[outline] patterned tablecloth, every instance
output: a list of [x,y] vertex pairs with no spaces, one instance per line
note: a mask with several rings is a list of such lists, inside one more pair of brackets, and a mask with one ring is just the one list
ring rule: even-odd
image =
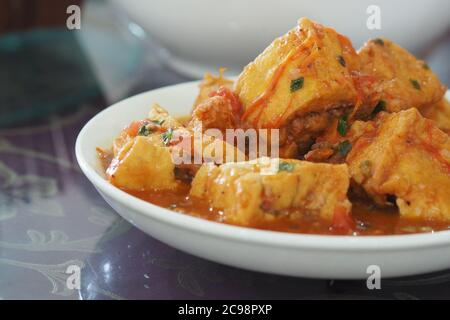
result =
[[[42,119],[24,122],[0,129],[0,299],[20,298],[59,299],[225,299],[307,299],[311,298],[340,299],[356,298],[367,299],[407,299],[450,298],[450,270],[437,273],[402,279],[382,279],[382,290],[368,290],[365,281],[347,281],[317,280],[278,276],[247,271],[221,265],[195,257],[172,248],[148,236],[125,221],[108,206],[81,172],[74,158],[74,145],[77,134],[88,119],[108,104],[104,95],[82,101],[72,101],[70,107],[58,112],[52,112]],[[139,84],[128,90],[127,95],[171,83],[187,80],[155,63],[139,69]],[[79,290],[67,286],[67,268],[74,265],[81,268],[81,286]],[[2,106],[0,117],[8,116]],[[448,69],[448,41],[445,61]],[[6,84],[2,82],[2,90],[8,90]],[[39,84],[51,88],[52,84],[48,83]],[[14,68],[12,72],[28,72]]]

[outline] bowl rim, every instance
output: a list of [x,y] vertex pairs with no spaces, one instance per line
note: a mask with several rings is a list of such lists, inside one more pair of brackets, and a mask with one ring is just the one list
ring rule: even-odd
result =
[[163,208],[135,197],[112,185],[91,166],[85,156],[86,152],[95,152],[95,150],[86,150],[85,144],[89,134],[99,122],[119,108],[131,104],[136,100],[148,96],[157,95],[164,91],[172,91],[184,87],[193,87],[198,85],[200,81],[191,81],[147,91],[115,103],[98,113],[86,123],[78,134],[75,145],[75,156],[82,171],[88,179],[100,192],[121,204],[144,216],[172,226],[209,236],[237,242],[243,242],[274,247],[280,247],[292,249],[334,251],[372,251],[387,250],[391,251],[398,250],[412,250],[416,249],[450,245],[450,230],[423,233],[400,235],[365,236],[341,235],[327,235],[292,233],[257,229],[232,225],[208,220]]

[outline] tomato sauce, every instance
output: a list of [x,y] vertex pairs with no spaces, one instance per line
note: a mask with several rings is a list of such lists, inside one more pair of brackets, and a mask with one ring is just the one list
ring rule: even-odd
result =
[[[450,227],[447,223],[432,221],[425,221],[422,219],[408,219],[400,217],[397,209],[393,206],[389,208],[379,208],[367,201],[358,199],[351,199],[353,206],[352,210],[353,226],[353,235],[357,236],[406,234],[428,232],[450,229]],[[178,189],[173,191],[124,191],[145,201],[146,201],[168,209],[204,219],[223,223],[227,223],[223,212],[211,208],[206,201],[202,201],[198,199],[193,200],[189,196],[190,185],[186,183],[182,183]],[[274,220],[253,220],[249,226],[257,229],[279,231],[293,233],[331,235],[340,233],[330,228],[330,222],[321,219],[315,216],[302,213],[300,210],[291,210],[283,214],[279,214]]]

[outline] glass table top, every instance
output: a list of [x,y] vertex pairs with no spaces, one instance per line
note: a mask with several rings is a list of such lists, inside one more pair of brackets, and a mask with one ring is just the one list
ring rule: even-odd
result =
[[[166,85],[191,80],[166,67],[155,46],[141,43],[133,37],[125,40],[113,29],[94,27],[75,37],[64,31],[52,29],[0,36],[0,97],[0,258],[0,299],[271,299],[352,299],[421,299],[450,297],[450,270],[407,278],[382,280],[382,290],[368,290],[365,281],[343,281],[306,279],[278,276],[247,271],[225,266],[198,258],[172,248],[145,234],[124,220],[110,208],[80,171],[74,156],[74,146],[77,134],[85,123],[95,114],[113,102],[136,93]],[[450,42],[448,36],[439,47],[434,62],[446,73],[440,76],[448,84],[450,80],[447,58],[450,50]],[[74,266],[80,270],[80,288],[71,288],[67,283],[70,269]],[[120,47],[123,54],[107,54]],[[47,45],[55,41],[66,46]],[[95,62],[95,55],[106,57]]]

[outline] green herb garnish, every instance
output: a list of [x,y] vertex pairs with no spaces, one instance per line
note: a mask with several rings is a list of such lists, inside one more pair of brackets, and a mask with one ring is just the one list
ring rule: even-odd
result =
[[415,89],[420,90],[421,88],[420,84],[417,80],[413,79],[410,79],[410,82]]
[[162,119],[160,120],[153,120],[152,122],[157,125],[161,126],[165,121],[166,120]]
[[380,112],[383,111],[385,111],[386,107],[386,102],[384,100],[380,100],[377,104],[372,112],[373,117],[374,116]]
[[304,77],[301,77],[297,79],[291,81],[290,90],[292,92],[294,92],[302,88],[304,83]]
[[342,136],[344,136],[347,134],[348,128],[348,117],[349,116],[345,115],[339,119],[337,129],[338,133]]
[[346,140],[341,142],[340,142],[337,148],[340,155],[342,155],[344,157],[349,153],[352,147],[350,141]]
[[431,69],[430,68],[428,64],[427,63],[423,63],[423,68],[427,70]]
[[138,131],[138,135],[141,136],[148,136],[152,131],[151,129],[147,127],[147,124],[145,124],[141,126]]
[[337,58],[338,62],[344,67],[346,66],[346,62],[343,56],[339,55]]
[[365,160],[361,162],[360,165],[361,172],[362,172],[364,176],[368,177],[372,175],[372,162],[369,160]]
[[373,40],[376,44],[383,46],[384,46],[384,42],[381,38],[378,38]]
[[161,136],[165,145],[168,145],[170,142],[173,136],[173,129],[171,128],[169,128],[166,132],[162,133]]
[[279,165],[278,171],[281,172],[279,171],[283,171],[292,172],[294,170],[295,164],[290,163],[286,162],[281,162]]

